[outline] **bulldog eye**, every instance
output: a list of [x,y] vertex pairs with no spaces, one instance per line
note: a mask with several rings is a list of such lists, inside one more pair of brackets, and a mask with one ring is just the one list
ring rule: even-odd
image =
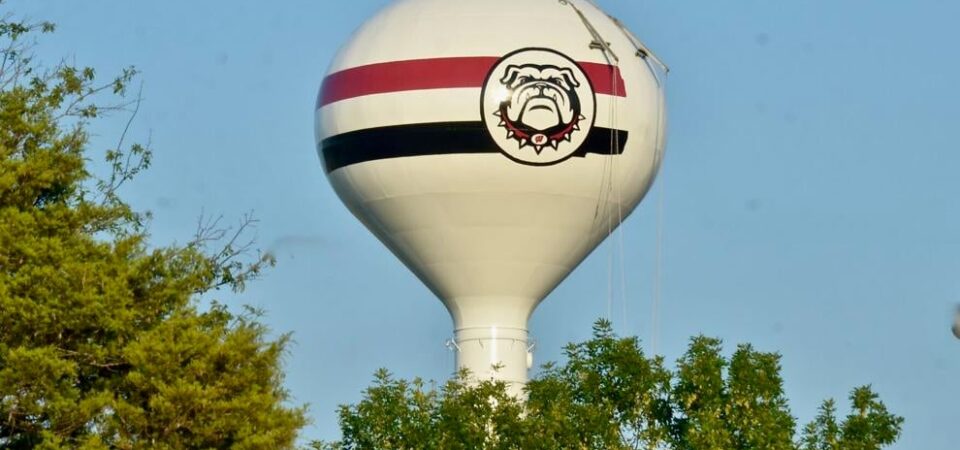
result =
[[519,84],[525,84],[529,82],[530,81],[530,77],[526,76],[522,76],[517,79]]

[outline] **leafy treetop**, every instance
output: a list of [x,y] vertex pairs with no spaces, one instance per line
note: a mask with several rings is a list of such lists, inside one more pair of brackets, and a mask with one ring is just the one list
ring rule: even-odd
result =
[[853,412],[839,420],[833,400],[825,401],[818,416],[797,435],[795,420],[789,410],[780,375],[780,356],[740,345],[729,359],[723,355],[720,340],[700,336],[693,338],[673,371],[664,367],[663,357],[646,357],[635,337],[618,338],[608,321],[598,321],[591,340],[567,346],[565,364],[549,364],[526,386],[527,402],[508,396],[504,382],[471,380],[466,372],[436,390],[418,379],[411,382],[395,379],[382,369],[358,404],[342,406],[339,411],[343,440],[331,443],[314,442],[316,449],[491,449],[544,449],[799,450],[878,450],[896,442],[904,419],[890,413],[869,387],[854,388],[851,398]]
[[246,219],[231,235],[214,221],[202,221],[195,238],[182,246],[150,247],[145,215],[134,211],[118,195],[118,188],[150,164],[150,151],[145,145],[126,145],[122,135],[116,147],[105,151],[110,174],[99,179],[90,173],[87,125],[109,113],[126,112],[131,121],[139,105],[139,95],[131,101],[127,91],[137,72],[131,67],[106,83],[98,83],[94,70],[63,63],[45,69],[30,56],[34,36],[54,31],[53,24],[20,22],[0,13],[0,449],[183,449],[206,448],[267,449],[293,448],[297,432],[306,423],[305,408],[286,406],[289,395],[283,388],[281,365],[289,335],[273,339],[254,311],[235,315],[219,304],[199,309],[198,296],[223,287],[239,290],[273,261],[268,257],[245,258],[250,245],[241,238],[253,220]]

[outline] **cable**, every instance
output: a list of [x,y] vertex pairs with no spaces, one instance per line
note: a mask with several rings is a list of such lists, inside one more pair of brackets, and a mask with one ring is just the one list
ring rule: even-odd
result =
[[659,338],[659,321],[660,307],[662,292],[662,253],[663,231],[663,214],[664,192],[664,184],[662,180],[657,190],[657,205],[655,235],[656,235],[654,272],[651,329],[652,336],[651,340],[651,344],[653,355],[658,354]]
[[[607,319],[612,321],[612,313],[614,297],[614,255],[619,250],[618,260],[620,297],[622,313],[621,323],[625,332],[628,326],[628,307],[626,283],[624,242],[622,186],[618,179],[617,151],[620,145],[620,136],[617,132],[619,88],[618,78],[620,74],[619,63],[620,59],[582,11],[572,0],[558,0],[559,4],[570,6],[581,20],[593,39],[589,48],[600,49],[612,70],[611,79],[613,94],[609,112],[611,124],[610,154],[603,164],[597,203],[594,214],[594,220],[606,219],[607,227],[606,240],[610,240],[615,226],[618,230],[617,243],[609,241],[607,289]],[[651,72],[659,92],[660,101],[657,127],[656,150],[654,165],[659,167],[662,160],[663,138],[662,134],[664,100],[663,91],[663,78],[659,70],[651,65],[651,60],[657,64],[666,76],[670,69],[638,39],[630,33],[618,19],[608,14],[603,13],[617,26],[636,50],[636,56],[640,57]],[[661,280],[663,192],[662,187],[658,191],[656,261],[654,280],[653,316],[651,321],[653,348],[656,353],[659,336],[659,310],[661,299]],[[614,187],[616,185],[616,225],[613,224],[613,212],[610,203]],[[594,0],[584,0],[590,4],[602,12]],[[607,210],[601,216],[601,206]]]

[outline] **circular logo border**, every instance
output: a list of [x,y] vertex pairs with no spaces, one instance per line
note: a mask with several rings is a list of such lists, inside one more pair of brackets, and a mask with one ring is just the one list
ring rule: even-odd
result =
[[[597,108],[596,92],[591,78],[579,63],[565,54],[554,49],[542,47],[527,47],[512,51],[499,58],[487,73],[481,89],[480,100],[480,118],[492,142],[504,156],[517,163],[530,166],[542,167],[554,165],[564,162],[578,153],[592,132],[596,122]],[[541,163],[522,160],[512,155],[499,144],[487,125],[485,106],[487,87],[495,71],[500,68],[503,61],[517,54],[529,51],[542,51],[555,54],[567,60],[583,74],[593,98],[593,108],[589,128],[584,131],[588,134],[583,142],[566,156],[555,161]]]

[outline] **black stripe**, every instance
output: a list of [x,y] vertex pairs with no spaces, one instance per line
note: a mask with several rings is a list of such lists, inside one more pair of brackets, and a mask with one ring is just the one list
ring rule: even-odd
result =
[[[337,135],[323,140],[319,150],[327,173],[352,164],[375,160],[400,157],[451,154],[499,153],[499,147],[491,138],[483,122],[446,122],[403,125],[359,130]],[[613,129],[594,127],[584,143],[573,156],[584,157],[587,153],[610,154],[614,140]],[[624,130],[616,130],[619,146],[616,150],[616,154],[622,154],[629,133]]]

